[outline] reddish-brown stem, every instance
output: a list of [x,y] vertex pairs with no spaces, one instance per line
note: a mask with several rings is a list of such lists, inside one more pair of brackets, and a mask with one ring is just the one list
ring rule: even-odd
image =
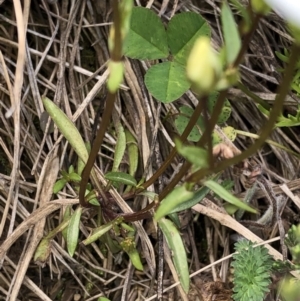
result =
[[[114,106],[114,104],[116,93],[108,91],[105,109],[103,115],[101,124],[91,150],[88,160],[84,169],[82,173],[82,179],[80,184],[79,197],[80,205],[85,207],[88,206],[84,199],[86,187],[89,180],[89,177],[103,140],[106,131],[108,127]],[[114,23],[114,45],[113,49],[111,53],[111,59],[115,61],[121,61],[122,55],[121,27],[121,18],[119,8],[118,0],[113,0],[113,7],[114,15],[113,19]]]

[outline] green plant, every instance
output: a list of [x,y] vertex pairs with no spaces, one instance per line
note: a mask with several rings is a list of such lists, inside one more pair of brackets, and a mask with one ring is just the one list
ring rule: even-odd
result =
[[185,92],[189,89],[191,84],[186,75],[186,65],[189,54],[196,40],[201,36],[210,36],[210,28],[204,19],[198,14],[191,12],[187,12],[178,14],[173,17],[168,24],[166,30],[160,18],[152,11],[148,9],[139,7],[135,7],[132,12],[129,32],[124,44],[124,54],[131,58],[143,60],[156,60],[161,59],[166,61],[151,66],[148,70],[145,76],[145,82],[146,86],[150,92],[156,99],[165,103],[171,102],[177,99]]
[[[276,269],[282,270],[282,265],[284,265],[286,271],[296,270],[300,271],[300,225],[293,225],[289,230],[285,239],[285,243],[290,251],[292,258],[292,263],[290,262],[276,263],[280,266]],[[295,301],[299,300],[300,290],[300,280],[290,276],[288,276],[283,278],[278,287],[278,291],[283,299],[285,301]]]
[[[35,254],[35,260],[44,263],[48,256],[51,240],[58,232],[62,231],[67,243],[67,248],[70,255],[74,255],[78,242],[81,217],[83,212],[84,207],[90,206],[90,204],[100,206],[95,197],[97,193],[102,193],[103,199],[108,200],[109,198],[99,183],[95,169],[91,173],[92,183],[98,188],[97,192],[87,187],[90,171],[85,167],[82,171],[82,163],[86,164],[95,153],[92,148],[90,156],[81,136],[71,120],[49,99],[43,97],[43,102],[46,109],[56,125],[64,136],[68,141],[78,156],[78,172],[76,173],[73,167],[69,168],[68,172],[62,172],[63,177],[57,181],[54,188],[54,192],[58,192],[69,182],[80,182],[79,194],[80,198],[80,204],[73,213],[68,210],[62,223],[42,240]],[[109,63],[110,75],[107,84],[109,91],[109,99],[106,108],[107,118],[103,118],[104,125],[98,133],[96,140],[101,143],[111,115],[115,94],[119,86],[123,79],[123,65],[121,61],[122,50],[121,49],[121,41],[125,38],[128,28],[132,6],[132,0],[124,0],[119,5],[117,1],[114,1],[115,17],[115,26],[112,28],[110,38],[110,49],[112,53],[112,59]],[[91,243],[101,237],[107,245],[111,247],[112,251],[118,251],[122,249],[127,252],[134,266],[138,269],[143,269],[138,252],[132,239],[134,231],[132,227],[123,223],[123,218],[119,217],[108,210],[104,211],[107,206],[103,206],[103,216],[106,211],[106,217],[107,223],[93,230],[90,237],[84,241],[85,245]],[[129,134],[126,135],[123,128],[119,122],[116,129],[117,133],[117,141],[114,164],[112,171],[105,176],[109,182],[108,186],[115,183],[121,183],[132,186],[136,186],[136,182],[132,175],[124,173],[117,172],[126,148],[126,142],[131,143],[130,148],[130,159],[134,166],[130,170],[131,174],[135,174],[137,157],[137,153],[133,146],[134,138]],[[113,238],[107,235],[109,230],[113,230],[114,234]]]
[[[293,81],[291,84],[291,87],[294,92],[299,96],[300,94],[300,61],[299,61],[295,64],[294,68],[295,72],[294,76]],[[290,55],[289,51],[286,49],[284,49],[283,54],[277,51],[275,51],[276,56],[284,63],[288,63]],[[285,70],[283,69],[278,70],[282,72]]]
[[[277,122],[276,121],[275,127],[291,127],[300,125],[300,108],[299,105],[295,115],[288,114],[286,118],[283,114],[278,115]],[[300,61],[298,61],[298,62],[294,64],[294,72],[293,79],[291,84],[291,88],[299,97],[300,93]],[[290,54],[288,50],[284,48],[284,52],[283,54],[279,52],[275,51],[276,56],[282,61],[282,62],[287,63],[289,62]],[[258,105],[259,110],[266,116],[270,116],[270,108],[266,108],[265,106],[260,103]],[[284,72],[284,68],[278,71]]]
[[[233,298],[235,301],[250,300],[256,301],[264,300],[264,296],[269,292],[269,286],[271,283],[271,273],[278,273],[283,274],[300,269],[300,225],[293,225],[289,230],[285,239],[285,243],[291,254],[292,258],[292,262],[288,261],[274,261],[268,253],[268,250],[262,246],[254,247],[254,244],[245,239],[240,241],[235,244],[235,249],[237,253],[233,255],[233,260],[231,264],[234,269],[234,287],[233,289],[234,293]],[[294,278],[287,274],[280,282],[278,286],[278,291],[282,299],[286,301],[298,301],[300,292],[299,279]]]
[[[191,107],[185,106],[179,107],[180,113],[176,116],[175,123],[176,129],[178,130],[179,134],[183,134],[184,131],[187,126],[192,115],[194,111]],[[195,125],[187,138],[188,141],[195,142],[199,141],[205,130],[205,121],[203,116],[199,116]],[[230,116],[231,112],[231,108],[230,104],[228,100],[226,100],[223,107],[221,112],[218,118],[217,124],[220,125],[224,124]],[[212,92],[209,96],[207,100],[208,113],[210,114],[213,112],[217,98],[218,98],[219,94],[218,92]],[[236,135],[232,127],[223,127],[222,130],[231,141],[235,140]],[[213,145],[215,145],[222,142],[222,139],[215,130],[213,133]]]
[[[93,184],[98,188],[104,200],[107,196],[102,187],[97,186],[97,179],[95,173],[92,169],[92,163],[103,138],[104,132],[108,124],[111,112],[115,94],[122,79],[123,65],[118,63],[118,59],[120,59],[120,40],[116,39],[114,43],[110,39],[110,47],[119,51],[116,55],[112,50],[112,60],[109,64],[111,75],[108,81],[108,86],[109,92],[107,110],[111,110],[107,114],[104,112],[105,117],[101,122],[106,124],[101,126],[87,162],[87,150],[78,132],[72,123],[60,109],[54,105],[51,101],[46,98],[42,99],[48,112],[60,130],[79,156],[80,160],[87,163],[81,175],[80,189],[79,194],[81,207],[77,208],[74,213],[70,215],[68,227],[66,233],[67,245],[70,255],[74,254],[78,242],[79,228],[79,224],[82,212],[82,208],[88,205],[86,186],[88,179],[88,172],[91,171],[91,176]],[[168,196],[162,202],[162,207],[157,212],[155,216],[162,228],[170,247],[173,251],[176,269],[178,274],[182,275],[181,280],[183,288],[187,292],[189,287],[188,268],[186,260],[183,260],[182,253],[184,250],[180,235],[176,235],[177,243],[174,243],[176,238],[167,233],[174,233],[175,225],[170,221],[163,223],[160,221],[162,217],[185,207],[188,208],[203,198],[205,194],[200,190],[198,195],[189,190],[195,185],[191,184],[188,191],[184,186],[180,187]],[[117,136],[117,140],[112,171],[106,174],[105,177],[108,181],[108,186],[104,190],[108,190],[111,184],[120,183],[136,189],[131,195],[138,193],[143,192],[149,183],[138,186],[136,181],[133,176],[136,170],[137,154],[136,148],[133,148],[133,137],[127,134],[120,123],[117,123],[116,128]],[[149,215],[149,211],[155,203],[151,204],[140,212],[130,215],[123,214],[119,215],[106,211],[107,204],[101,204],[102,200],[100,203],[106,222],[93,230],[90,237],[83,242],[85,244],[91,243],[97,239],[106,237],[106,242],[110,241],[113,249],[117,245],[125,250],[133,261],[136,268],[141,269],[142,267],[134,244],[129,242],[132,236],[127,233],[122,239],[120,236],[119,224],[125,221],[137,220]],[[169,28],[169,45],[176,60],[175,69],[181,64],[185,64],[194,41],[200,35],[198,31],[206,24],[201,17],[196,14],[186,14],[183,16],[179,16],[177,22],[175,17]],[[178,20],[186,22],[190,24],[191,32],[187,31],[189,37],[185,37],[187,45],[178,45],[176,40],[174,40],[174,27],[177,31]],[[130,160],[135,166],[130,170],[130,174],[117,171],[123,157],[126,147],[126,139],[129,144],[128,148]],[[239,200],[229,196],[227,200],[242,208],[255,212],[252,208],[246,206]],[[178,150],[184,157],[189,146],[178,146]],[[65,173],[61,182],[65,183],[70,180],[70,175],[74,172],[70,170],[69,174]],[[196,159],[187,157],[196,168],[201,168]],[[170,206],[170,200],[172,195],[176,196],[175,206]],[[214,185],[209,188],[213,189],[217,194],[219,189],[218,185]],[[114,233],[113,239],[107,235],[112,229]],[[130,15],[122,10],[121,18]],[[119,38],[125,39],[120,28]],[[213,102],[208,106],[212,112]],[[200,152],[201,148],[195,147],[195,151]],[[179,72],[186,77],[183,69]],[[228,115],[225,108],[223,115]],[[193,19],[193,24],[189,23]],[[118,33],[114,33],[116,38]],[[208,180],[205,185],[210,183]],[[176,258],[182,258],[178,261]],[[181,244],[182,248],[178,248]]]
[[235,244],[235,249],[238,253],[233,255],[233,261],[231,265],[234,269],[234,279],[233,281],[234,285],[233,292],[234,290],[233,299],[236,301],[262,301],[267,293],[269,292],[269,286],[271,282],[270,273],[273,261],[271,256],[268,254],[268,250],[262,246],[253,247],[253,243],[247,240],[241,240]]
[[55,194],[62,190],[66,184],[72,182],[79,183],[81,179],[80,175],[75,172],[73,165],[70,165],[68,171],[69,172],[63,171],[61,171],[62,177],[62,178],[58,180],[55,184],[53,188],[53,193],[55,193]]
[[[65,116],[50,100],[44,99],[44,105],[59,129],[72,146],[79,157],[86,164],[81,176],[79,195],[80,205],[70,217],[66,234],[69,253],[73,256],[78,241],[79,225],[83,208],[90,206],[86,196],[88,182],[91,174],[91,183],[99,196],[101,210],[98,227],[92,230],[91,235],[83,244],[88,244],[100,238],[110,247],[112,252],[123,249],[134,262],[135,268],[142,268],[133,238],[135,231],[128,230],[129,223],[151,216],[149,211],[155,207],[155,219],[162,230],[173,253],[175,266],[183,288],[187,292],[189,288],[188,265],[183,243],[176,227],[166,216],[171,215],[174,219],[174,213],[188,208],[201,201],[210,189],[230,204],[254,213],[257,211],[234,197],[224,188],[215,181],[219,173],[225,168],[250,156],[263,144],[270,133],[279,115],[292,78],[293,66],[299,55],[299,45],[294,44],[289,64],[286,69],[286,75],[273,108],[269,116],[269,121],[257,142],[240,155],[215,164],[213,156],[213,147],[219,138],[212,139],[215,127],[218,122],[226,120],[230,113],[230,108],[226,103],[227,90],[239,81],[238,67],[262,15],[244,12],[250,20],[248,28],[244,29],[242,44],[238,29],[229,6],[224,2],[222,8],[222,29],[225,43],[218,53],[211,47],[206,23],[199,15],[192,13],[179,14],[170,21],[166,33],[160,19],[150,10],[134,8],[130,19],[132,1],[126,0],[119,2],[114,0],[114,24],[110,33],[109,44],[111,59],[108,65],[110,76],[107,83],[108,93],[106,104],[97,136],[89,155],[78,132],[69,133],[69,129],[74,126],[70,121],[66,121]],[[116,124],[117,142],[112,171],[105,175],[108,184],[99,184],[97,173],[93,166],[111,118],[118,89],[123,77],[124,67],[121,60],[124,51],[125,55],[141,59],[168,59],[169,61],[155,65],[148,70],[145,78],[146,86],[155,98],[166,103],[177,99],[191,86],[199,95],[199,101],[194,111],[185,107],[181,108],[181,115],[186,117],[182,125],[177,123],[178,130],[182,133],[173,150],[157,172],[143,183],[137,184],[135,173],[137,167],[138,153],[136,148],[129,148],[135,144],[120,123]],[[128,186],[121,193],[129,189],[131,198],[139,193],[150,194],[146,189],[155,182],[160,175],[164,173],[174,157],[178,152],[186,161],[178,173],[159,195],[151,195],[156,200],[145,208],[132,214],[120,214],[106,209],[112,199],[109,190],[116,182]],[[135,165],[130,168],[128,173],[119,172],[118,169],[128,142],[128,152],[132,152],[131,162]],[[264,267],[260,267],[258,278],[265,281],[259,292],[254,292],[256,297],[266,292],[266,277]],[[194,138],[188,136],[197,123],[198,133],[193,133]],[[182,185],[178,184],[191,168],[191,172]],[[210,103],[210,98],[216,91],[221,91],[215,97],[216,101]],[[187,139],[195,141],[196,145],[184,144]],[[260,256],[267,261],[267,256],[261,250]],[[194,192],[195,186],[201,184],[201,188]],[[169,58],[169,49],[173,55]],[[252,254],[256,253],[248,246]],[[125,200],[129,195],[122,195]],[[203,117],[199,117],[202,111]]]

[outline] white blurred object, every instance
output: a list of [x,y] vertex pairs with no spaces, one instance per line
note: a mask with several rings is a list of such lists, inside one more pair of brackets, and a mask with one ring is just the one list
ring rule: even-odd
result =
[[15,110],[15,107],[13,106],[10,108],[9,108],[5,114],[5,116],[7,119],[11,117],[13,114]]
[[298,0],[264,0],[275,12],[287,21],[300,28],[300,1]]

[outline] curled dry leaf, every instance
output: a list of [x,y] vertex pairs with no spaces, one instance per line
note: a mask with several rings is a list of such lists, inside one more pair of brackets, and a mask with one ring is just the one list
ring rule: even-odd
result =
[[235,156],[240,154],[241,153],[238,149],[229,147],[227,144],[223,143],[219,143],[213,147],[213,156],[216,157],[223,159],[229,159],[234,157]]

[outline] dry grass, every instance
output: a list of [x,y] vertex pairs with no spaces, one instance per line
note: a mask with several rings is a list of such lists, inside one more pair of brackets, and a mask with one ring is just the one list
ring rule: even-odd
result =
[[[63,237],[59,235],[53,240],[50,259],[46,266],[42,269],[31,260],[36,247],[42,237],[60,223],[66,204],[78,204],[77,195],[71,186],[67,186],[53,201],[52,187],[61,169],[66,170],[70,164],[76,164],[76,155],[57,130],[50,134],[43,130],[41,123],[49,125],[43,116],[42,95],[52,99],[75,123],[85,141],[92,141],[97,112],[102,112],[106,92],[105,83],[108,73],[105,65],[109,57],[107,38],[112,11],[108,1],[34,1],[24,0],[21,8],[19,0],[0,2],[0,126],[0,265],[0,300],[83,300],[94,300],[104,295],[113,300],[154,300],[156,284],[155,280],[156,233],[152,221],[136,222],[139,249],[142,255],[145,271],[141,273],[134,270],[126,255],[107,253],[99,242],[86,247],[79,246],[73,259],[67,254]],[[159,103],[149,95],[143,82],[143,75],[149,66],[149,63],[125,59],[126,74],[124,83],[118,97],[111,129],[106,135],[97,164],[101,174],[111,169],[116,139],[113,130],[113,123],[118,119],[135,135],[141,155],[138,176],[149,178],[163,162],[172,147],[173,128],[162,121],[167,114],[178,112],[178,106],[182,104],[196,105],[197,99],[189,92],[176,102],[166,105]],[[224,213],[214,204],[208,202],[193,208],[204,215],[192,223],[194,216],[190,211],[182,215],[182,231],[190,259],[190,272],[203,272],[194,277],[191,292],[188,297],[178,289],[170,289],[167,294],[170,300],[200,300],[208,294],[200,284],[220,280],[227,281],[230,273],[228,256],[232,253],[228,227],[250,239],[255,239],[254,234]],[[282,74],[277,71],[282,65],[273,52],[289,47],[291,40],[283,23],[274,13],[260,23],[241,68],[242,81],[248,89],[272,104],[275,98],[276,87],[281,81]],[[286,230],[291,223],[298,223],[299,199],[295,194],[299,188],[299,156],[267,142],[255,157],[275,185],[275,194],[282,194],[279,184],[285,183],[284,192],[289,195],[282,216]],[[189,10],[199,12],[206,18],[212,29],[212,38],[216,48],[220,46],[222,39],[219,24],[220,0],[188,1],[162,1],[149,1],[148,5],[166,21],[177,12]],[[229,92],[233,113],[229,123],[237,129],[258,135],[266,119],[260,112],[253,101],[237,88],[232,88]],[[297,128],[275,129],[269,139],[299,154],[299,132]],[[178,159],[151,189],[160,192],[182,165]],[[166,250],[164,286],[168,287],[178,280],[168,252]],[[147,203],[147,198],[139,198],[128,205],[115,190],[113,194],[124,211],[136,210]],[[84,239],[97,222],[92,218],[85,216],[81,225],[80,239]],[[299,99],[292,92],[286,101],[285,111],[294,115]],[[239,135],[235,144],[241,150],[253,143],[252,138]],[[279,235],[275,224],[273,231],[263,238],[265,241]],[[237,181],[234,190],[238,195],[244,192]],[[280,259],[278,251],[272,249],[273,255]],[[262,202],[261,211],[266,206],[267,202]],[[259,197],[265,196],[259,191]]]

